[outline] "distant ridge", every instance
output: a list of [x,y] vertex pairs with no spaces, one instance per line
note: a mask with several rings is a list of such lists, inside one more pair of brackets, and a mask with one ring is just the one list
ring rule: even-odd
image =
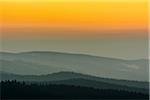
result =
[[[77,55],[84,56],[97,57],[99,57],[109,59],[123,60],[127,60],[128,59],[118,58],[108,57],[102,56],[98,56],[90,54],[74,53],[63,52],[53,51],[28,51],[24,52],[26,51],[20,52],[7,52],[1,51],[0,54],[61,54],[70,55],[74,55],[79,56]],[[135,60],[149,60],[147,59],[132,59]]]

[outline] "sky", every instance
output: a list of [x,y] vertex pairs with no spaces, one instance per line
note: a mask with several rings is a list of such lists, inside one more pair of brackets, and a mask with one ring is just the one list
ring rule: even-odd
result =
[[147,58],[148,54],[148,0],[0,0],[0,6],[1,10],[0,17],[1,15],[0,26],[1,31],[0,32],[1,44],[0,51],[12,52],[33,51],[56,51],[60,52],[81,53],[102,56],[118,58],[129,59],[134,59]]

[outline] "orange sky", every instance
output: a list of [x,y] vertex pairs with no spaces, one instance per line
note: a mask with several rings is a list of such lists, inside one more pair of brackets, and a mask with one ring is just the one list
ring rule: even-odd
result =
[[5,0],[8,2],[1,1],[2,12],[0,16],[2,16],[2,20],[0,20],[1,26],[2,24],[2,31],[3,35],[7,37],[28,36],[44,36],[61,35],[72,36],[87,35],[85,36],[92,35],[126,35],[130,36],[139,35],[146,35],[148,30],[148,6],[147,2],[129,2],[131,1],[123,2],[91,2],[93,1],[85,2],[41,2],[16,2],[9,2],[9,0]]

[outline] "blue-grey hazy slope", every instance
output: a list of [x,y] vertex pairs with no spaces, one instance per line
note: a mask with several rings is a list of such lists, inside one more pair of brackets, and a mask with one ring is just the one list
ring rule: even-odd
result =
[[57,53],[59,52],[43,52],[35,51],[33,52],[13,53],[11,53],[1,52],[0,55],[1,71],[5,71],[7,72],[25,75],[34,75],[47,74],[62,71],[70,71],[87,74],[102,77],[111,78],[124,79],[131,80],[148,81],[148,72],[149,74],[148,60],[144,59],[134,60],[126,60],[111,58],[94,56],[81,54]]

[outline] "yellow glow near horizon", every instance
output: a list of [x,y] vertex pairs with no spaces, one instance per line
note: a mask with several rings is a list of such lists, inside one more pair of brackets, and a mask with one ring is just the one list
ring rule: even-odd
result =
[[148,0],[0,0],[1,3],[1,1],[4,2],[148,2]]
[[[2,0],[0,1],[5,1],[7,2],[2,2],[0,8],[2,7],[4,12],[0,14],[3,18],[0,22],[3,26],[3,32],[5,32],[6,36],[8,36],[12,33],[14,37],[24,32],[28,32],[28,30],[34,30],[33,35],[34,36],[37,31],[36,29],[42,30],[44,29],[47,31],[52,31],[46,34],[50,37],[53,31],[61,30],[60,34],[67,32],[72,35],[69,31],[73,32],[74,31],[80,33],[79,36],[83,31],[87,34],[93,35],[95,33],[101,35],[100,31],[101,32],[111,31],[112,32],[116,30],[120,32],[120,34],[127,34],[124,32],[131,32],[135,35],[139,34],[136,32],[139,32],[142,36],[142,34],[147,32],[148,26],[148,6],[147,2],[143,2],[147,0],[131,0],[122,0],[124,1],[116,0],[105,0],[109,2],[93,2],[96,1],[105,1],[103,0],[80,0],[81,1],[87,1],[83,2],[78,2],[74,0],[71,1],[67,0]],[[119,1],[117,2],[110,2],[112,1]],[[137,1],[141,1],[142,2],[137,2]],[[36,1],[40,1],[40,3],[38,2]],[[90,1],[92,2],[87,2],[88,1]],[[30,1],[30,3],[27,2]],[[49,2],[44,2],[47,1]],[[65,2],[60,2],[63,1]],[[122,2],[125,1],[127,2]],[[76,34],[78,33],[73,33]]]

